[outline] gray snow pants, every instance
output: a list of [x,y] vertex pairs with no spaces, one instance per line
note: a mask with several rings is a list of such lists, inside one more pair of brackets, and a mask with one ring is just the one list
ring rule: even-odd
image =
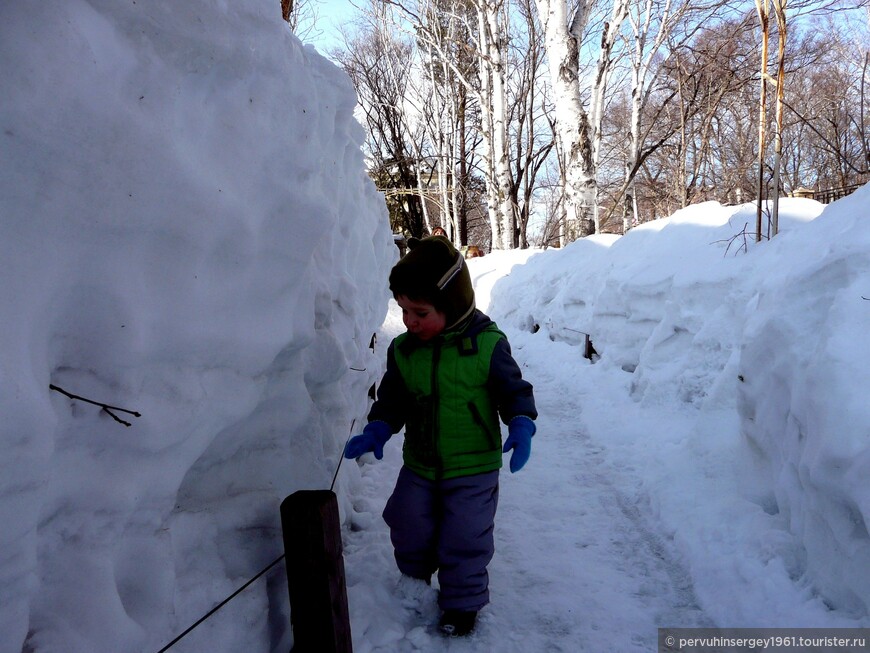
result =
[[494,521],[498,500],[498,470],[470,476],[438,481],[427,480],[403,466],[399,474],[395,488],[384,510],[383,517],[390,528],[395,558],[399,569],[404,575],[428,580],[437,569],[440,590],[439,603],[442,610],[477,611],[489,602],[487,566],[494,554]]

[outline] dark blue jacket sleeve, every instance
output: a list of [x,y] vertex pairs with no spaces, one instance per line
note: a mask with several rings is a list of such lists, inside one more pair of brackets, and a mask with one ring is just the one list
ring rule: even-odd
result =
[[491,360],[489,380],[491,390],[496,398],[498,410],[503,423],[508,423],[512,418],[518,415],[525,415],[534,420],[537,416],[532,384],[525,380],[518,365],[512,356],[510,346],[506,338],[502,338],[496,345]]
[[380,420],[387,423],[391,426],[393,433],[400,431],[406,423],[406,409],[409,405],[407,388],[395,362],[393,341],[388,348],[386,370],[377,391],[377,398],[372,406],[368,415],[368,421]]

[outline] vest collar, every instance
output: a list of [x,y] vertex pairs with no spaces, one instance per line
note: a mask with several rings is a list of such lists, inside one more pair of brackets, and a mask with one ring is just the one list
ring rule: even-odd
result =
[[428,347],[457,345],[461,352],[474,353],[469,348],[468,341],[472,342],[472,346],[476,351],[476,336],[487,327],[493,323],[491,319],[479,310],[474,309],[471,313],[462,323],[443,332],[429,341],[422,341],[414,335],[406,332],[405,336],[398,345],[403,354],[407,355],[416,350]]

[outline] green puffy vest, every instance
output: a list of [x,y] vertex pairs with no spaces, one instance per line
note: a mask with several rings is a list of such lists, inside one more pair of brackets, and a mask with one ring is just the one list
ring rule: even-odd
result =
[[434,480],[466,476],[499,469],[502,464],[502,444],[497,408],[487,388],[491,358],[497,342],[505,336],[493,323],[476,335],[467,336],[457,333],[413,346],[405,342],[409,334],[398,335],[394,349],[395,360],[414,404],[408,407],[403,452],[404,464],[419,475]]

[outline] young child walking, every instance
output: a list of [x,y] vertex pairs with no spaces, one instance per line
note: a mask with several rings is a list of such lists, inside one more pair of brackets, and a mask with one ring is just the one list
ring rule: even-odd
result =
[[[440,631],[447,636],[465,636],[474,630],[478,611],[489,602],[487,567],[494,553],[493,536],[502,454],[511,451],[510,472],[520,471],[529,458],[537,414],[531,384],[524,380],[505,336],[491,319],[476,309],[470,275],[464,259],[446,237],[434,236],[409,242],[410,252],[395,265],[389,277],[390,288],[401,310],[407,331],[394,339],[388,349],[386,370],[362,434],[350,438],[344,454],[349,459],[371,452],[382,460],[385,442],[404,427],[403,465],[383,516],[390,529],[397,567],[405,575],[429,583],[433,574],[438,571]],[[503,448],[499,418],[509,427]]]

